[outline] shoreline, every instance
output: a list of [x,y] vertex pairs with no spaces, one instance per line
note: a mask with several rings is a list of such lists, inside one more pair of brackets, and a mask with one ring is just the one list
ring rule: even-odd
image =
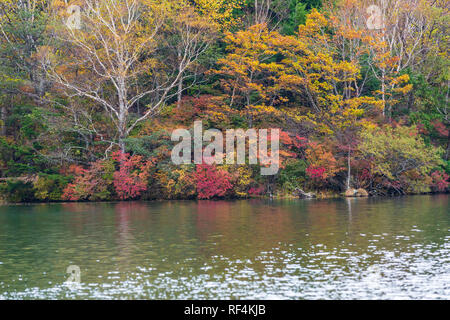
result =
[[156,202],[191,202],[214,201],[220,202],[221,201],[230,201],[253,200],[309,200],[307,201],[316,200],[348,199],[387,199],[408,197],[415,196],[428,196],[449,195],[449,192],[443,192],[439,193],[427,193],[409,194],[393,196],[385,196],[381,195],[377,196],[361,197],[346,197],[345,195],[337,194],[321,195],[320,197],[312,198],[304,198],[286,195],[269,197],[271,196],[258,197],[238,198],[208,199],[160,199],[138,200],[131,200],[125,201],[117,200],[95,201],[46,201],[24,202],[8,202],[0,199],[0,206],[13,205],[27,205],[50,204],[77,204],[102,203],[107,204],[130,203],[136,203],[143,202],[141,203]]

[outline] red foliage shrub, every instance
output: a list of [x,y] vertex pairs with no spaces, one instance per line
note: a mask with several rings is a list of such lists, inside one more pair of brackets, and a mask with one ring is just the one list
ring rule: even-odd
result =
[[67,185],[63,192],[62,200],[74,201],[85,200],[92,200],[92,201],[109,199],[111,194],[111,187],[112,181],[108,178],[113,171],[112,163],[107,160],[98,160],[90,165],[89,169],[85,169],[80,166],[72,165],[68,171],[75,176],[74,182]]
[[299,135],[291,136],[288,132],[280,130],[280,142],[284,145],[290,148],[294,147],[298,149],[306,147],[308,144],[308,139],[303,137],[297,136]]
[[441,121],[437,120],[436,120],[432,122],[432,124],[434,128],[438,133],[440,136],[444,137],[448,137],[449,135],[449,131],[446,127]]
[[[88,200],[94,201],[99,200],[110,200],[116,196],[121,200],[125,200],[138,198],[143,192],[147,190],[148,179],[150,175],[150,169],[154,162],[145,160],[140,156],[132,156],[118,152],[113,154],[111,159],[103,160],[99,160],[93,163],[86,169],[80,166],[71,166],[69,172],[75,176],[74,181],[65,188],[62,199],[71,201]],[[117,164],[118,170],[115,169]]]
[[436,171],[431,174],[431,177],[433,181],[431,187],[435,190],[441,192],[445,192],[449,187],[450,183],[449,179],[450,177],[444,172],[440,171]]
[[307,175],[312,178],[318,181],[321,180],[322,182],[327,179],[334,176],[339,172],[343,170],[343,168],[339,166],[338,162],[334,156],[329,145],[313,142],[309,142],[306,151],[306,158],[309,164],[309,166],[306,171]]
[[115,152],[112,157],[115,161],[119,163],[119,170],[114,173],[114,187],[119,199],[124,200],[135,199],[141,196],[142,192],[146,191],[150,174],[150,170],[153,165],[153,162],[148,160],[144,160],[142,156],[135,155],[131,156],[128,154],[124,154],[120,152]]
[[262,186],[257,188],[253,187],[249,189],[248,194],[252,196],[258,196],[264,194],[264,190],[265,190],[264,186]]
[[216,197],[221,197],[225,196],[228,191],[232,189],[231,178],[230,174],[227,171],[218,169],[214,166],[205,164],[201,164],[196,166],[196,170],[194,174],[194,178],[196,182],[197,191],[199,199],[210,199]]
[[428,130],[425,128],[424,124],[420,123],[418,123],[417,126],[418,131],[420,134],[427,135],[429,134]]
[[323,167],[309,166],[306,170],[307,175],[311,178],[317,180],[325,180],[326,178],[326,168]]

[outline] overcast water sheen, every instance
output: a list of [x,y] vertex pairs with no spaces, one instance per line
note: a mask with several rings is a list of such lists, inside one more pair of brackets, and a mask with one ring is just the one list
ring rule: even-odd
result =
[[[256,200],[234,201],[102,203],[17,205],[0,206],[0,299],[450,299],[450,204],[448,195],[393,198],[321,200]],[[78,265],[81,271],[81,284],[77,287],[64,284],[69,276],[66,271],[70,265]]]

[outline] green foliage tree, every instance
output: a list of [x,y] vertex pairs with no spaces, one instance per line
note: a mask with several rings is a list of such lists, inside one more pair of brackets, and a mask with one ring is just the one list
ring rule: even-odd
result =
[[429,176],[432,170],[442,164],[441,156],[443,150],[426,144],[423,139],[418,133],[416,127],[398,126],[394,128],[386,124],[385,126],[372,129],[366,129],[361,134],[361,142],[359,147],[362,157],[370,161],[372,173],[379,177],[378,184],[384,188],[393,189],[397,192],[403,194],[409,192],[429,192]]

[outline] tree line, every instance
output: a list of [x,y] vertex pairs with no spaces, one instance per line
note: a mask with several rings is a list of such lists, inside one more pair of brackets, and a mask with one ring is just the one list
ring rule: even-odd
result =
[[[117,0],[0,0],[0,194],[5,201],[100,201],[104,200],[237,198],[269,195],[288,196],[305,189],[325,198],[362,188],[370,195],[397,195],[448,191],[450,171],[448,21],[448,7],[445,0],[388,0],[380,3],[364,0]],[[195,120],[202,120],[205,126],[224,131],[231,128],[281,128],[280,172],[274,176],[262,177],[258,166],[189,164],[176,166],[170,162],[171,132],[178,128],[190,129]]]

